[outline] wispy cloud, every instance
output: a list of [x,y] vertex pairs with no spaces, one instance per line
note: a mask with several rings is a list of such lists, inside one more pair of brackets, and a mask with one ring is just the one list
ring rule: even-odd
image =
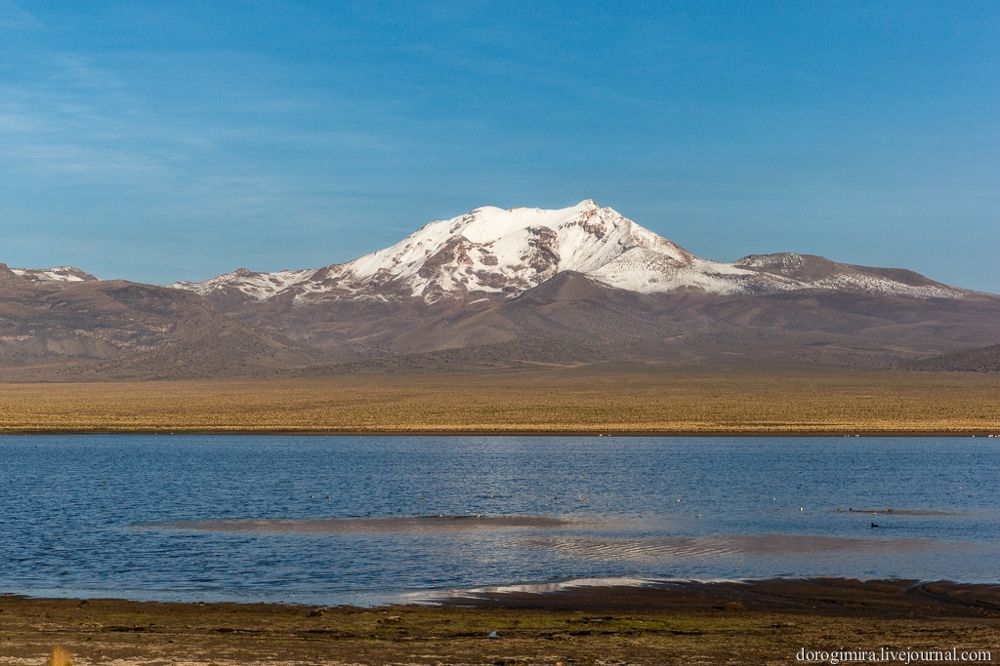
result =
[[97,66],[92,58],[87,58],[71,53],[61,53],[53,56],[53,60],[57,68],[55,80],[75,88],[81,88],[95,90],[103,90],[124,89],[127,85],[121,78],[110,72]]
[[0,0],[0,29],[9,29],[26,30],[39,29],[44,26],[34,15],[20,7],[11,0]]
[[[0,85],[0,135],[3,139],[4,149],[0,169],[9,173],[32,172],[40,176],[82,175],[91,181],[102,178],[118,179],[155,168],[155,164],[143,156],[135,147],[136,131],[123,118],[109,111],[106,104],[82,97],[69,89],[40,89],[23,85]],[[121,108],[122,98],[112,105]],[[127,117],[129,111],[121,109]]]
[[[358,168],[358,159],[391,160],[401,151],[388,136],[335,123],[313,123],[307,127],[293,120],[330,114],[319,100],[271,91],[255,100],[253,90],[214,88],[212,96],[180,97],[176,89],[161,99],[151,97],[149,89],[85,56],[65,52],[40,59],[32,76],[0,84],[0,235],[8,238],[5,260],[29,264],[75,261],[103,275],[115,275],[114,270],[145,271],[148,279],[169,281],[189,276],[168,263],[182,251],[190,262],[201,262],[217,272],[244,263],[266,268],[296,246],[279,227],[306,238],[318,233],[325,239],[314,252],[324,258],[301,259],[319,265],[355,256],[329,243],[339,221],[330,214],[356,199],[376,194],[359,187],[348,167]],[[54,238],[78,251],[101,256],[100,245],[114,247],[131,237],[135,266],[125,266],[128,257],[115,257],[116,270],[100,265],[113,260],[61,257],[34,260]],[[22,260],[10,254],[15,233],[29,219],[44,220],[51,233],[34,224],[33,237],[46,240],[29,248]],[[183,54],[173,64],[162,54],[156,54],[155,70],[174,71],[185,64]],[[162,277],[155,277],[156,262],[164,263]],[[279,235],[288,248],[272,246]]]

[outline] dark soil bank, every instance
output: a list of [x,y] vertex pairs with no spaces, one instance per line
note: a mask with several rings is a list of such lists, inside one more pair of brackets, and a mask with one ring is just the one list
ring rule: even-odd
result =
[[30,599],[14,596],[0,596],[0,664],[42,663],[55,644],[67,648],[77,664],[372,664],[633,664],[730,663],[753,664],[796,663],[796,654],[803,648],[812,651],[906,649],[987,651],[1000,660],[1000,587],[986,585],[820,579],[799,581],[779,580],[744,583],[677,583],[646,587],[575,587],[552,593],[483,594],[447,600],[439,606],[421,606],[309,608],[268,604],[198,604],[87,600]]

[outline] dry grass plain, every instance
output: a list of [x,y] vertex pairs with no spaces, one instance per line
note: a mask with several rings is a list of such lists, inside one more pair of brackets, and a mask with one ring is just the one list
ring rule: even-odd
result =
[[477,433],[791,434],[934,433],[1000,434],[1000,375],[981,373],[866,371],[822,368],[660,367],[585,366],[485,373],[466,372],[353,374],[326,377],[230,381],[173,381],[117,383],[0,383],[0,432],[100,432]]

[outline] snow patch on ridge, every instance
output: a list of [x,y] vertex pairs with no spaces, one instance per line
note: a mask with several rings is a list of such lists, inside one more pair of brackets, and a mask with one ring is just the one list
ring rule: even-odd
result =
[[736,268],[731,265],[694,258],[687,262],[680,262],[645,248],[636,248],[620,256],[589,274],[592,278],[615,288],[642,293],[661,293],[675,291],[682,288],[695,288],[709,293],[722,294],[742,293],[747,291],[747,287],[740,278],[756,275],[751,271]]
[[36,269],[8,268],[12,273],[20,277],[24,277],[35,282],[75,282],[98,281],[98,278],[72,266],[61,266],[45,269]]
[[317,271],[308,269],[279,271],[272,273],[258,273],[243,268],[199,283],[194,283],[183,281],[169,285],[174,288],[190,290],[204,296],[214,292],[230,289],[236,289],[257,300],[265,300],[283,291],[307,278]]
[[943,285],[929,286],[915,286],[888,279],[862,275],[839,274],[813,283],[813,288],[824,290],[861,292],[884,295],[897,295],[923,299],[940,298],[962,298],[963,294],[960,290]]

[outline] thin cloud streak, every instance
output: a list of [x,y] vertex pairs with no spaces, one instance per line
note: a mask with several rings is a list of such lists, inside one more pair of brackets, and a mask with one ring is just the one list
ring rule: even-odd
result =
[[27,30],[38,30],[44,27],[37,17],[24,9],[11,0],[0,0],[0,29]]

